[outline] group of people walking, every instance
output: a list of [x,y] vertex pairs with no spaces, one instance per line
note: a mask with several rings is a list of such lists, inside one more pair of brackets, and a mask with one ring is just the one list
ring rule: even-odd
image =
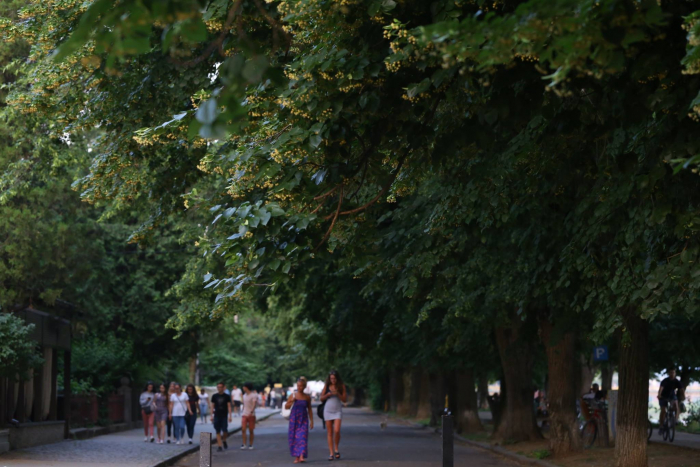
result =
[[[265,405],[260,395],[255,392],[251,383],[245,383],[241,391],[234,385],[230,393],[223,382],[217,383],[217,392],[210,397],[203,388],[198,395],[194,385],[188,384],[184,391],[178,382],[159,384],[157,391],[153,383],[148,383],[140,398],[145,436],[144,441],[164,444],[171,443],[171,432],[176,444],[185,444],[185,433],[189,438],[189,444],[193,443],[195,425],[198,417],[206,424],[209,413],[216,436],[217,450],[228,449],[228,425],[236,414],[241,417],[242,449],[253,450],[257,407]],[[296,390],[289,396],[284,405],[289,412],[288,440],[290,452],[295,464],[304,462],[308,457],[308,431],[314,428],[314,418],[311,395],[306,393],[307,379],[301,376],[296,383]],[[320,398],[322,405],[318,413],[326,429],[330,461],[341,458],[339,447],[343,404],[347,402],[347,390],[338,372],[332,370],[327,377]],[[154,436],[154,428],[157,432],[157,440]]]
[[[309,430],[314,428],[314,419],[310,395],[305,393],[307,382],[306,378],[300,377],[297,382],[297,390],[290,395],[285,405],[286,410],[291,410],[289,417],[288,440],[291,455],[294,459],[295,464],[304,462],[308,457],[308,440]],[[332,461],[341,458],[339,447],[343,405],[347,400],[347,391],[337,371],[331,371],[326,379],[320,398],[323,406],[319,412],[323,415],[322,420],[325,425],[329,450],[328,460]]]
[[[144,425],[145,442],[155,442],[159,444],[170,444],[173,437],[175,444],[185,444],[185,432],[189,438],[189,444],[193,444],[194,430],[198,416],[203,423],[207,423],[207,416],[215,411],[216,394],[210,398],[203,387],[198,395],[194,384],[188,384],[183,392],[180,383],[172,382],[168,385],[164,383],[159,385],[157,391],[154,383],[148,382],[139,399]],[[232,391],[225,394],[233,404],[232,414],[239,414],[243,401],[243,392],[234,385]]]

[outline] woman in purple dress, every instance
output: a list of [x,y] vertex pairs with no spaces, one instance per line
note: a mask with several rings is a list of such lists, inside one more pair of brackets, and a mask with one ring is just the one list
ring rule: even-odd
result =
[[291,395],[286,403],[286,408],[291,409],[288,433],[288,439],[291,456],[295,458],[294,462],[295,464],[304,462],[308,457],[308,437],[309,429],[313,429],[314,423],[310,395],[304,393],[307,383],[306,378],[300,377],[297,382],[297,390]]

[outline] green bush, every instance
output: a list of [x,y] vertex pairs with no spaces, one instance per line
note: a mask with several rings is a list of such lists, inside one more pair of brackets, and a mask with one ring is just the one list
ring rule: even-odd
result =
[[22,319],[10,313],[0,313],[0,341],[2,344],[0,347],[0,376],[5,377],[14,378],[41,364],[43,360],[37,353],[34,342],[28,337],[34,325],[32,324],[26,325]]

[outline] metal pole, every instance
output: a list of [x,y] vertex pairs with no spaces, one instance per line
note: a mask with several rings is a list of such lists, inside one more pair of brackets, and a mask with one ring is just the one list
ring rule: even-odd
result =
[[454,462],[453,425],[453,418],[449,413],[442,416],[442,441],[443,467],[454,467]]
[[201,432],[200,435],[200,456],[199,467],[211,467],[212,465],[211,458],[212,460],[211,439],[211,433],[207,432]]

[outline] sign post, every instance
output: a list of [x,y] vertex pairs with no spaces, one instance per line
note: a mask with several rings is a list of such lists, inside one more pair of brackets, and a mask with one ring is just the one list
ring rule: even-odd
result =
[[594,347],[593,352],[593,360],[597,362],[607,361],[609,360],[608,347],[609,346],[603,345],[599,346]]
[[454,467],[454,456],[453,433],[453,419],[451,414],[447,413],[442,416],[442,439],[443,467]]

